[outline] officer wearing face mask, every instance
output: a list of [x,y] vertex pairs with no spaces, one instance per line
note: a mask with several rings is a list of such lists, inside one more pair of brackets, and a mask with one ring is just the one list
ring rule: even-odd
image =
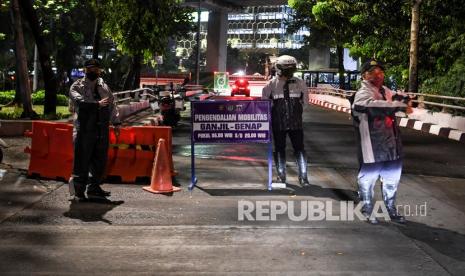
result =
[[115,125],[115,130],[118,135],[120,122],[117,109],[112,92],[100,76],[101,70],[99,59],[91,59],[86,61],[84,65],[85,77],[74,82],[70,89],[70,99],[74,113],[74,129],[73,133],[74,149],[74,160],[72,178],[70,182],[70,191],[76,201],[86,201],[86,193],[88,198],[105,199],[110,196],[110,192],[104,191],[100,186],[105,172],[109,142],[109,124]]
[[369,60],[362,65],[361,69],[362,79],[361,88],[356,92],[352,106],[354,122],[357,132],[360,168],[357,178],[360,199],[363,203],[362,211],[370,223],[375,224],[379,222],[373,214],[374,186],[379,178],[382,183],[382,194],[390,219],[395,222],[404,223],[406,218],[396,211],[396,195],[402,172],[402,145],[400,131],[396,121],[395,112],[400,111],[410,112],[408,106],[411,105],[409,96],[391,90],[384,85],[384,67],[378,60]]
[[304,143],[302,117],[303,108],[308,104],[308,97],[307,88],[303,80],[292,76],[296,70],[297,62],[295,58],[287,55],[283,55],[278,58],[276,62],[276,71],[277,77],[273,78],[262,90],[262,99],[272,99],[272,126],[275,151],[274,155],[276,168],[278,173],[278,181],[286,184],[286,137],[289,136],[293,147],[299,174],[299,182],[302,187],[309,187],[310,185],[307,176],[307,160],[304,148]]

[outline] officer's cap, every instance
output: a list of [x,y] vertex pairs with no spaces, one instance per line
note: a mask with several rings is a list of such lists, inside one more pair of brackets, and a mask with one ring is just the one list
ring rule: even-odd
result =
[[84,66],[86,68],[96,67],[101,68],[101,65],[99,59],[90,59],[85,61]]
[[384,71],[385,70],[383,64],[376,60],[372,59],[366,62],[362,65],[360,70],[361,72],[361,74],[363,74],[368,71],[374,67],[377,67]]

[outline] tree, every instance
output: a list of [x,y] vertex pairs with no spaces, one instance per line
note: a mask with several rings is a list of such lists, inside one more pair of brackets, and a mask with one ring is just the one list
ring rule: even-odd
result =
[[52,68],[49,51],[47,46],[43,37],[43,33],[41,29],[39,20],[36,11],[33,6],[31,0],[20,0],[19,3],[22,11],[23,11],[31,29],[33,35],[35,39],[39,54],[39,58],[41,65],[45,89],[44,110],[44,115],[48,117],[54,118],[56,115],[57,93],[57,89],[56,80]]
[[[196,68],[197,53],[194,49],[193,51],[191,51],[190,55],[186,52],[185,54],[189,56],[186,59],[183,59],[183,67],[187,69],[187,70],[191,72],[195,72]],[[206,63],[206,50],[204,49],[200,49],[200,56],[199,60],[200,66],[200,72],[204,71]]]
[[170,37],[182,36],[193,30],[190,13],[191,9],[186,7],[181,6],[181,2],[176,0],[148,1],[131,0],[125,1],[109,1],[105,3],[103,27],[104,33],[116,43],[118,49],[124,53],[132,56],[131,69],[128,73],[126,78],[125,89],[139,87],[141,65],[143,61],[147,62],[153,59],[155,55],[160,55],[164,53]]
[[265,74],[265,65],[267,61],[269,55],[263,52],[255,51],[251,51],[246,54],[246,65],[247,65],[245,74],[250,75],[257,73],[259,73],[263,75]]
[[29,80],[29,76],[27,64],[27,59],[22,26],[20,9],[19,8],[18,0],[11,0],[11,16],[13,24],[15,43],[16,69],[16,76],[18,85],[16,88],[19,93],[23,108],[23,112],[21,117],[26,118],[33,118],[37,116],[32,108],[31,91]]
[[[417,1],[393,0],[391,1],[364,1],[357,4],[356,9],[357,13],[351,20],[357,30],[350,44],[351,55],[364,59],[374,57],[387,64],[387,75],[392,75],[401,86],[412,91],[421,90],[431,90],[427,88],[440,79],[445,80],[439,76],[446,75],[460,57],[464,56],[465,40],[465,7],[460,0],[445,0],[441,1],[427,0]],[[411,67],[417,69],[409,71],[411,59],[416,66]],[[417,31],[412,32],[412,26],[418,26]],[[415,42],[416,48],[409,41]],[[413,53],[412,58],[406,53]],[[421,17],[415,16],[421,13]]]
[[[8,90],[13,88],[13,83],[10,76],[8,74],[15,65],[15,58],[14,51],[10,50],[14,47],[14,42],[12,36],[13,29],[12,31],[13,24],[0,24],[0,90]],[[0,4],[0,22],[11,22],[11,7],[10,3],[2,2]]]
[[339,79],[342,80],[341,87],[345,87],[343,81],[345,80],[344,73],[344,46],[352,40],[353,32],[353,26],[350,20],[354,12],[353,7],[356,1],[352,0],[329,0],[325,1],[305,0],[293,0],[288,2],[296,11],[295,21],[290,24],[288,32],[294,32],[303,27],[310,29],[310,36],[306,39],[307,45],[317,47],[322,45],[335,47],[338,60]]
[[228,44],[227,47],[227,71],[232,73],[236,72],[240,70],[244,70],[246,62],[247,62],[245,54],[241,53],[241,51],[240,50],[236,48],[232,48],[230,44]]
[[70,83],[65,83],[66,79],[71,82],[71,73],[72,69],[77,68],[83,64],[83,60],[81,56],[82,47],[91,43],[94,13],[89,12],[90,8],[88,1],[65,1],[61,6],[51,7],[39,7],[38,10],[41,16],[41,20],[44,27],[49,26],[47,38],[47,42],[54,42],[49,44],[55,63],[57,69],[58,89],[58,93],[67,94]]
[[404,85],[408,73],[406,65],[408,62],[409,30],[410,20],[409,15],[410,7],[408,1],[403,0],[381,1],[370,0],[372,1],[355,1],[352,6],[352,13],[349,19],[353,29],[352,37],[346,45],[350,50],[351,56],[358,58],[364,61],[370,58],[374,58],[384,63],[388,69],[386,73],[389,76],[394,75],[397,83]]
[[102,27],[103,15],[102,17],[103,12],[101,9],[103,5],[100,4],[101,0],[95,0],[94,4],[95,18],[95,22],[93,40],[93,58],[96,59],[99,57],[100,45]]
[[420,8],[421,0],[413,0],[412,11],[411,27],[410,44],[410,55],[409,76],[409,80],[408,91],[413,92],[418,92],[418,42],[420,14]]
[[160,72],[167,73],[171,73],[178,72],[179,60],[180,58],[176,57],[175,41],[170,41],[168,44],[167,48],[164,52],[163,59],[163,64],[156,64],[156,62],[152,62],[153,67],[154,66],[158,66],[158,68],[157,68]]

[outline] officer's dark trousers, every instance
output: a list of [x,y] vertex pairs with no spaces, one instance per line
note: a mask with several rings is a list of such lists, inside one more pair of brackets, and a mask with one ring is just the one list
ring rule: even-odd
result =
[[[78,131],[74,143],[74,154],[73,175],[73,179],[76,189],[84,189],[88,183],[91,185],[100,185],[105,172],[108,153],[109,140],[108,133],[108,127],[93,131],[86,132],[84,131]],[[90,173],[90,179],[88,178]]]
[[110,110],[108,106],[99,108],[98,102],[80,102],[79,106],[77,122],[75,122],[75,127],[76,135],[74,138],[74,152],[73,175],[73,180],[75,191],[77,195],[82,197],[88,183],[90,189],[101,184],[106,167],[109,142],[109,119]]
[[286,135],[289,135],[293,148],[295,153],[302,152],[304,151],[303,134],[303,129],[299,129],[297,130],[277,131],[273,130],[273,136],[274,140],[275,152],[285,154],[286,144]]

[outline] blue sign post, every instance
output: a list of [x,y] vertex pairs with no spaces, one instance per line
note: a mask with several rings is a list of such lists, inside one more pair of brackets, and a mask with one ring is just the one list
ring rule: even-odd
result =
[[191,123],[192,127],[191,136],[191,183],[188,190],[193,189],[197,182],[195,171],[195,144],[222,143],[220,144],[241,143],[268,143],[268,189],[272,190],[272,152],[271,129],[271,100],[213,100],[211,101],[191,101]]

